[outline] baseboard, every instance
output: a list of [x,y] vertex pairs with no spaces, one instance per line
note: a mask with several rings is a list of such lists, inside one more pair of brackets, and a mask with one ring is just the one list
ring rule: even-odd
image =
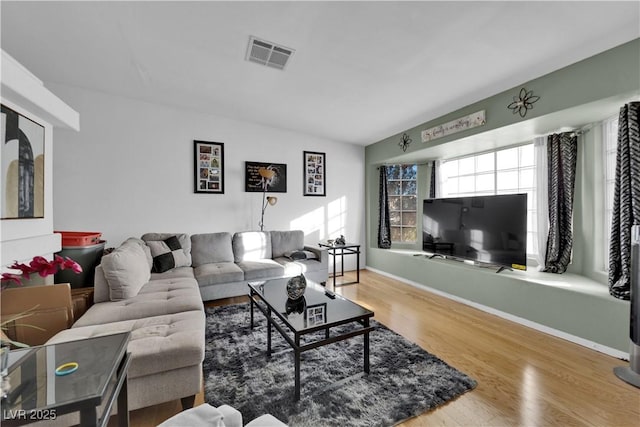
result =
[[620,350],[603,345],[532,321],[496,309],[482,304],[453,295],[417,282],[412,281],[366,265],[365,269],[390,278],[394,279],[412,286],[475,308],[488,313],[531,328],[550,335],[560,338],[599,352],[622,360],[629,361],[629,354]]

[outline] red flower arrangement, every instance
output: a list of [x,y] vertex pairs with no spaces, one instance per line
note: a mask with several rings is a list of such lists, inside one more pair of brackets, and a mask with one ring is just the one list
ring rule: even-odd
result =
[[31,274],[37,273],[39,276],[44,277],[54,274],[59,270],[71,269],[73,271],[77,274],[82,273],[82,267],[75,261],[68,257],[64,258],[58,255],[55,255],[53,260],[49,261],[45,258],[41,256],[35,256],[29,264],[19,263],[17,261],[9,267],[11,269],[20,270],[22,274],[4,273],[1,275],[0,280],[5,283],[14,282],[19,285],[22,285],[22,280],[28,280]]

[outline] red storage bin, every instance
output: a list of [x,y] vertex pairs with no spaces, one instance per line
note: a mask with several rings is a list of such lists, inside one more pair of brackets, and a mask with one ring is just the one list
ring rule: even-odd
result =
[[99,243],[102,233],[100,232],[88,232],[66,231],[54,231],[54,233],[58,233],[62,235],[62,247],[67,247],[88,246],[93,245]]

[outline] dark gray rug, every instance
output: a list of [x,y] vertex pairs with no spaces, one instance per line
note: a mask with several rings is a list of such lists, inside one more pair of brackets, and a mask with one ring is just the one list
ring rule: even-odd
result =
[[291,426],[390,426],[439,406],[475,387],[475,381],[379,323],[371,321],[377,329],[370,334],[370,375],[363,374],[363,337],[357,337],[302,353],[301,362],[301,400],[294,402],[294,383],[293,352],[274,327],[272,335],[272,346],[274,353],[269,360],[266,356],[266,321],[261,312],[255,311],[256,326],[250,330],[249,303],[207,309],[206,351],[204,364],[205,400],[216,407],[225,403],[241,411],[245,423],[265,413],[269,413]]

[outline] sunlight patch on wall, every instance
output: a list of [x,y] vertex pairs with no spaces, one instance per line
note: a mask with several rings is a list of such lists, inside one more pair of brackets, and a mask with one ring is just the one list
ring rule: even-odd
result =
[[343,196],[329,203],[327,207],[327,234],[328,238],[334,238],[345,234],[345,229],[347,206],[346,196]]
[[324,211],[324,207],[319,207],[295,219],[290,222],[290,230],[302,230],[305,236],[308,236],[317,233],[317,239],[326,239]]

